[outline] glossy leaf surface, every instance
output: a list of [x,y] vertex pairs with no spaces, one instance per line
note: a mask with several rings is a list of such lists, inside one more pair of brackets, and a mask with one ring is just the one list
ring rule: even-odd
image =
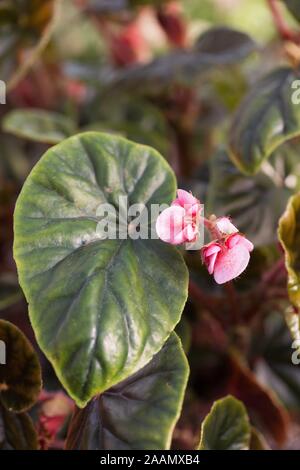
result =
[[50,149],[42,158],[28,178],[17,203],[15,215],[15,255],[21,284],[28,301],[31,320],[40,346],[53,364],[59,378],[79,406],[83,406],[95,395],[106,390],[143,367],[159,351],[179,320],[187,295],[187,271],[181,255],[177,249],[156,239],[103,239],[103,232],[99,231],[100,211],[107,202],[115,209],[118,222],[125,221],[126,230],[131,229],[130,220],[124,215],[121,197],[128,197],[128,204],[141,203],[150,209],[151,204],[170,203],[175,195],[175,178],[169,166],[157,152],[150,148],[132,143],[119,137],[90,132],[75,136]]

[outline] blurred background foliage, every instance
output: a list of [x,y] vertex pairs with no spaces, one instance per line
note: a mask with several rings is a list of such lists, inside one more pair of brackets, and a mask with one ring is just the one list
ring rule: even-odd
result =
[[[271,447],[295,448],[299,447],[300,376],[298,367],[291,364],[291,337],[282,314],[287,305],[286,278],[276,233],[278,221],[291,194],[300,189],[299,138],[295,137],[273,151],[269,159],[260,164],[255,175],[244,174],[228,156],[228,143],[233,114],[254,84],[272,70],[300,59],[299,46],[280,41],[267,0],[186,0],[179,2],[164,2],[61,0],[42,2],[35,0],[6,1],[0,2],[0,78],[7,83],[6,105],[0,105],[1,135],[0,162],[0,316],[18,325],[38,349],[28,320],[26,303],[19,288],[12,253],[14,204],[28,172],[48,147],[79,131],[92,129],[115,133],[156,148],[170,163],[178,177],[178,186],[190,190],[217,215],[228,215],[256,246],[249,269],[236,283],[233,294],[214,285],[202,266],[199,255],[187,252],[186,259],[191,274],[190,297],[177,332],[181,336],[191,366],[191,376],[182,415],[174,434],[173,448],[194,448],[198,440],[200,424],[215,399],[230,392],[243,401],[254,425],[264,432]],[[46,359],[39,352],[43,368],[45,393],[31,413],[39,431],[39,442],[42,447],[61,447],[72,408]],[[285,21],[291,30],[299,28],[296,18],[282,4]],[[45,402],[53,404],[50,420]]]

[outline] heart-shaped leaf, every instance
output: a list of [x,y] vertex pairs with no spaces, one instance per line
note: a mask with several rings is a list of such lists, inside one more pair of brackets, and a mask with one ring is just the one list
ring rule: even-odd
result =
[[41,388],[41,371],[38,357],[30,343],[20,330],[11,323],[4,320],[0,320],[0,336],[1,352],[4,360],[0,362],[0,400],[7,409],[20,412],[32,406],[36,401]]
[[288,203],[286,210],[280,220],[279,223],[278,235],[285,252],[286,268],[288,272],[288,286],[289,296],[292,303],[299,308],[300,306],[300,193],[298,193],[291,197]]
[[231,127],[230,136],[230,154],[234,162],[241,170],[247,174],[255,174],[259,169],[262,164],[280,144],[300,134],[300,106],[293,103],[292,97],[293,93],[292,83],[300,76],[298,72],[289,68],[282,68],[275,71],[258,81],[258,82],[244,99],[240,105],[236,113]]
[[169,449],[171,441],[172,432],[179,415],[181,408],[188,375],[188,365],[179,340],[176,334],[172,333],[170,337],[162,349],[145,367],[129,378],[95,398],[83,410],[77,409],[71,422],[67,442],[67,449],[127,450],[132,449]]
[[3,120],[2,127],[4,131],[16,135],[16,136],[43,143],[55,144],[68,137],[76,132],[76,127],[72,120],[65,116],[58,113],[36,109],[16,109],[7,114]]
[[232,218],[235,225],[257,246],[272,243],[277,239],[276,234],[276,229],[278,225],[278,221],[284,209],[290,193],[288,189],[282,186],[277,186],[270,176],[263,173],[259,173],[253,177],[242,174],[233,164],[225,151],[220,151],[211,158],[210,169],[211,178],[206,201],[210,211],[214,212],[219,216],[228,215]]
[[132,143],[122,138],[89,131],[70,138],[47,151],[27,179],[17,203],[15,214],[15,240],[14,251],[20,282],[29,303],[30,316],[39,344],[53,365],[59,378],[79,406],[83,406],[95,395],[106,390],[140,369],[159,351],[179,320],[187,297],[187,270],[182,257],[176,248],[155,239],[103,239],[103,233],[99,233],[99,208],[108,203],[119,211],[127,230],[131,220],[124,217],[119,197],[128,197],[128,207],[135,203],[144,204],[150,213],[151,204],[170,203],[175,196],[175,179],[172,171],[163,158],[151,148]]
[[38,450],[38,443],[37,434],[31,419],[26,413],[18,413],[18,414],[8,411],[0,402],[0,450]]
[[201,431],[201,437],[199,447],[200,450],[248,450],[250,443],[251,429],[247,412],[242,402],[230,395],[222,399],[218,400],[214,403],[210,412],[206,417],[202,424]]

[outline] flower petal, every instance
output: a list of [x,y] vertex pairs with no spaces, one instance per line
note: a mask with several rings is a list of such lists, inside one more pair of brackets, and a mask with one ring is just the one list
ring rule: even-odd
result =
[[213,274],[215,264],[218,254],[221,250],[221,248],[217,243],[213,242],[212,243],[202,248],[202,258],[207,267],[209,274]]
[[214,279],[218,284],[222,284],[227,282],[235,278],[241,274],[246,268],[249,262],[250,257],[249,250],[242,244],[238,243],[230,249],[222,251],[218,256],[214,268]]
[[192,224],[188,224],[184,229],[185,241],[190,242],[191,242],[195,241],[198,232],[197,227]]
[[216,223],[217,227],[221,233],[229,235],[238,232],[238,229],[233,225],[228,217],[222,217],[218,219],[217,219]]
[[254,247],[254,246],[246,237],[242,237],[242,239],[240,243],[242,243],[249,251],[249,252],[253,251]]
[[177,192],[177,198],[173,201],[172,205],[178,205],[182,207],[187,206],[199,205],[199,203],[198,199],[194,197],[191,193],[181,189],[178,189]]
[[178,206],[171,206],[163,211],[158,217],[156,223],[156,231],[160,239],[168,243],[175,244],[180,244],[186,241],[184,232],[185,224],[185,211],[182,207]]
[[202,249],[202,253],[203,257],[207,257],[211,255],[220,251],[221,250],[220,245],[215,242],[213,242],[209,244],[204,246]]

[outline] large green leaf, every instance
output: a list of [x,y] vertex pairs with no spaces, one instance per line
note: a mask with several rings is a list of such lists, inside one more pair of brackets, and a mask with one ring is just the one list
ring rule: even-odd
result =
[[41,371],[38,357],[30,343],[20,330],[11,323],[4,320],[0,320],[0,340],[5,346],[5,364],[1,364],[0,369],[0,401],[7,409],[20,412],[25,410],[33,405],[37,400],[41,387]]
[[97,229],[99,219],[97,210],[106,202],[118,208],[119,196],[129,196],[128,205],[144,203],[148,209],[152,204],[170,203],[175,195],[175,178],[169,166],[159,154],[151,148],[132,143],[122,138],[89,131],[70,138],[47,151],[28,177],[17,203],[15,214],[15,240],[14,251],[20,282],[29,303],[30,316],[39,344],[53,365],[59,378],[79,406],[83,406],[95,395],[106,390],[140,369],[159,351],[179,320],[187,297],[187,270],[182,257],[176,248],[158,240],[104,239]]
[[38,450],[38,441],[37,434],[31,419],[26,413],[19,413],[17,414],[7,410],[0,404],[0,450]]
[[86,408],[76,410],[70,425],[67,443],[67,449],[119,450],[132,449],[169,449],[171,441],[172,432],[179,415],[181,408],[188,375],[188,365],[179,340],[174,332],[170,337],[159,353],[153,358],[149,364],[135,374],[90,402]]
[[201,437],[199,447],[200,450],[248,450],[250,443],[251,429],[247,412],[242,402],[229,395],[226,397],[215,402],[210,412],[202,423],[201,432]]
[[253,177],[246,176],[239,171],[233,164],[225,151],[220,151],[211,159],[210,168],[211,175],[207,198],[207,203],[210,211],[215,213],[219,216],[228,215],[232,218],[235,225],[257,246],[271,243],[276,240],[276,230],[279,219],[284,209],[289,196],[290,192],[287,188],[276,185],[270,176],[263,173],[259,173]]
[[26,139],[44,143],[55,144],[68,137],[76,132],[76,127],[72,120],[62,114],[38,109],[27,109],[17,109],[12,111],[5,116],[2,123],[2,127],[4,131]]
[[285,252],[286,267],[288,272],[288,286],[289,296],[293,304],[299,308],[300,306],[300,193],[298,193],[291,197],[287,206],[286,210],[280,220],[279,224],[278,235]]
[[255,174],[259,169],[262,164],[280,144],[300,134],[300,105],[292,103],[292,95],[293,91],[292,86],[293,81],[300,78],[299,72],[288,68],[282,68],[273,72],[262,79],[255,85],[239,106],[232,123],[230,134],[230,154],[234,162],[241,170],[247,174]]
[[300,4],[299,0],[282,0],[285,5],[286,5],[288,9],[297,20],[300,21]]

